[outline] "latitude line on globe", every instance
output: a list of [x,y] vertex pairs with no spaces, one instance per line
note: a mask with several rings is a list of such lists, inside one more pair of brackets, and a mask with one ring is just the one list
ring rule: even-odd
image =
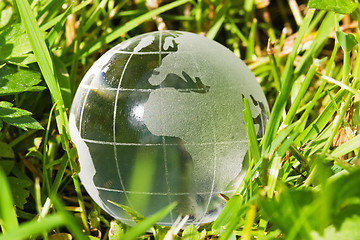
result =
[[[161,146],[164,144],[160,143],[124,143],[104,141],[94,140],[90,139],[86,139],[82,138],[85,142],[94,143],[105,145],[111,145],[130,146]],[[228,144],[239,143],[248,142],[248,140],[240,140],[236,141],[228,142],[227,141],[212,143],[184,143],[185,146],[190,145],[188,146],[192,146],[211,145],[215,144],[217,145]],[[178,144],[174,143],[169,143],[165,145],[168,146],[178,146]],[[256,139],[260,141],[263,139],[261,138]]]
[[[79,86],[79,87],[87,89],[96,90],[116,91],[120,91],[139,92],[154,92],[158,89],[144,89],[138,88],[140,89],[123,88],[117,89],[119,88],[105,87],[105,88],[82,85],[84,86]],[[214,92],[221,91],[228,91],[233,89],[237,89],[236,87],[233,87],[229,88],[219,88],[211,90]],[[174,91],[174,88],[170,87],[164,87],[160,89],[165,92],[166,91]],[[199,89],[189,88],[187,89],[182,89],[182,91],[195,91]],[[237,87],[240,89],[242,89],[242,87]]]
[[[139,194],[154,195],[158,195],[165,196],[169,193],[165,192],[161,193],[162,192],[145,192],[127,191],[123,191],[123,190],[100,187],[96,186],[96,188],[100,190],[112,192],[116,192],[134,194]],[[182,195],[189,195],[192,193],[173,192],[175,193],[170,193],[171,196]],[[228,191],[217,192],[213,192],[213,194],[226,193],[233,193],[237,190],[226,190]],[[202,195],[207,195],[211,193],[212,192],[200,192],[195,194]]]

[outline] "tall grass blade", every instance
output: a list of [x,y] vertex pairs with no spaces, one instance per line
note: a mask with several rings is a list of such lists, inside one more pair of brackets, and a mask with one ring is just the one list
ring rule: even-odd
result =
[[1,166],[0,167],[0,187],[1,191],[0,204],[0,223],[2,231],[2,232],[6,233],[10,231],[12,231],[18,227],[18,222],[16,214],[14,205],[11,190],[6,176]]
[[53,214],[44,218],[39,221],[29,221],[20,225],[20,227],[16,229],[14,229],[5,234],[0,235],[0,240],[19,240],[28,239],[31,237],[35,237],[49,230],[63,225],[67,221],[59,214]]
[[274,138],[276,134],[281,121],[282,115],[284,109],[291,90],[292,85],[292,81],[294,62],[301,41],[305,34],[313,16],[316,10],[310,9],[307,13],[299,30],[298,35],[293,46],[292,52],[290,54],[287,60],[284,72],[281,79],[281,84],[282,84],[280,93],[277,98],[274,104],[269,120],[264,137],[264,144],[263,144],[265,151],[271,144],[271,142]]
[[68,122],[63,100],[60,89],[59,85],[55,77],[53,62],[51,58],[50,54],[43,37],[30,6],[27,0],[16,0],[17,5],[21,16],[22,22],[25,28],[33,51],[50,92],[54,103],[57,102],[57,123],[60,134],[64,133],[69,137],[68,130]]
[[110,33],[104,36],[100,37],[95,41],[87,47],[86,47],[82,50],[80,56],[84,57],[98,50],[106,44],[118,38],[125,33],[131,30],[148,20],[155,16],[165,12],[189,2],[189,0],[179,0],[172,2],[153,10],[146,13],[128,22],[122,26],[116,29]]

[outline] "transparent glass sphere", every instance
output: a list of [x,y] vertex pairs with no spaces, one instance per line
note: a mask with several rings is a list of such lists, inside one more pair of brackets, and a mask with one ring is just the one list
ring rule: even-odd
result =
[[254,76],[244,63],[229,50],[213,40],[192,33],[176,31],[161,31],[144,34],[125,41],[106,52],[89,70],[79,86],[71,108],[70,119],[70,131],[72,140],[77,147],[81,169],[79,176],[86,190],[96,203],[112,216],[128,224],[132,222],[131,218],[120,208],[109,201],[129,206],[145,216],[149,216],[176,200],[177,205],[159,224],[172,225],[178,216],[189,216],[188,223],[197,225],[215,220],[225,205],[224,200],[219,197],[219,193],[229,196],[233,195],[241,181],[246,169],[244,161],[248,149],[246,129],[243,118],[244,103],[243,96],[249,100],[258,138],[262,138],[269,110],[265,96]]

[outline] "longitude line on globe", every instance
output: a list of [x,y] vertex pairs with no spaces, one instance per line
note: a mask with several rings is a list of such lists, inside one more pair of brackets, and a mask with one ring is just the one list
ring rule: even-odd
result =
[[[164,161],[165,175],[165,179],[167,187],[167,195],[169,203],[170,204],[171,204],[171,200],[170,193],[171,193],[169,181],[168,172],[168,164],[167,157],[166,144],[166,140],[164,136],[164,124],[162,121],[163,118],[162,117],[163,104],[162,99],[162,92],[160,92],[160,116],[161,114],[160,118],[162,129],[162,145]],[[161,66],[162,62],[162,57],[161,59],[162,51],[162,44],[161,46],[162,40],[162,32],[160,32],[159,37],[159,48],[158,52],[159,58],[159,67]],[[172,209],[170,212],[170,218],[172,223],[174,222]]]
[[[214,146],[214,150],[213,167],[213,179],[210,193],[209,194],[209,198],[206,206],[202,216],[201,217],[195,225],[198,226],[200,225],[207,212],[210,205],[211,200],[212,196],[214,193],[215,182],[216,170],[216,136],[214,122],[213,120],[212,125],[213,139],[213,143],[209,143]],[[200,76],[200,72],[201,73],[198,65],[192,53],[190,53],[190,55],[192,58],[197,70],[197,71]],[[211,115],[213,115],[212,117],[213,119],[214,114]]]
[[[118,161],[117,151],[116,144],[116,120],[117,104],[119,96],[120,91],[118,90],[117,90],[115,98],[114,106],[113,125],[113,141],[114,145],[113,145],[115,161],[117,169],[118,176],[120,181],[120,183],[124,191],[125,196],[129,204],[129,206],[133,208],[133,207],[126,192],[124,184],[121,176],[120,169]],[[128,65],[133,55],[130,55],[125,65],[120,78],[118,86],[118,89],[120,89],[121,84],[124,77],[125,72]]]

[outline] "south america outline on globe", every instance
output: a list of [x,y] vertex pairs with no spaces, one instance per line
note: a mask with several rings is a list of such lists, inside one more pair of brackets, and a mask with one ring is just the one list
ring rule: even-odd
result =
[[[176,31],[166,31],[158,33],[150,33],[118,45],[103,56],[89,71],[80,85],[86,92],[81,96],[84,104],[72,106],[81,112],[79,117],[70,116],[72,138],[79,152],[81,169],[80,177],[85,187],[95,201],[112,215],[125,222],[129,221],[117,206],[110,204],[108,200],[129,206],[147,215],[174,201],[178,201],[178,206],[163,223],[170,226],[178,215],[190,215],[189,223],[198,224],[214,220],[221,210],[224,204],[216,195],[220,193],[232,195],[241,180],[241,166],[247,150],[246,130],[242,124],[243,96],[249,99],[257,133],[259,138],[263,135],[268,109],[265,97],[257,98],[257,90],[251,84],[238,86],[237,79],[223,79],[227,71],[235,71],[230,62],[238,60],[235,55],[222,69],[214,69],[211,65],[218,64],[224,66],[224,58],[211,50],[212,45],[218,47],[214,41],[206,39],[208,46],[202,50],[200,45],[190,46],[200,36]],[[193,48],[204,54],[197,54],[189,50]],[[107,114],[100,108],[113,109]],[[234,123],[229,126],[222,126],[223,122]],[[99,129],[90,131],[91,127],[96,125]],[[210,55],[211,63],[206,63]],[[91,107],[87,99],[92,99]],[[117,74],[117,69],[124,69]],[[87,157],[93,161],[85,161]],[[251,78],[250,70],[246,69]],[[136,178],[141,176],[141,182]],[[148,211],[149,207],[156,209]]]

